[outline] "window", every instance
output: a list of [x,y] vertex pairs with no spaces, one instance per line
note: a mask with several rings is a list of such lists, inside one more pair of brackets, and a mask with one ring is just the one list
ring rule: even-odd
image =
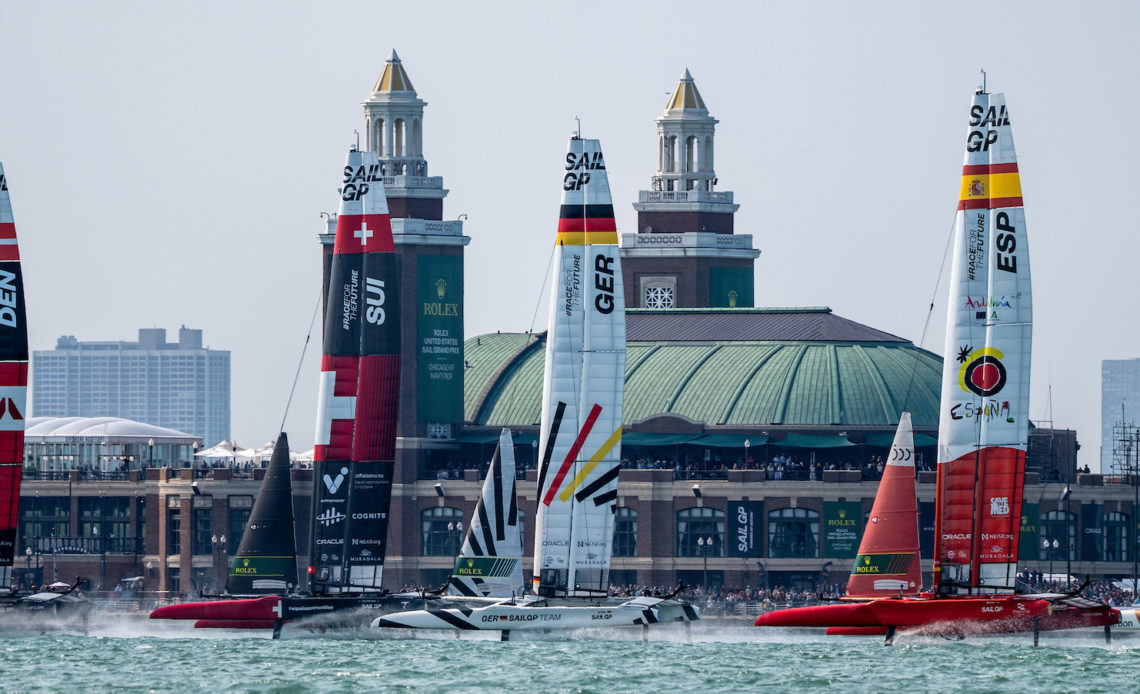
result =
[[37,538],[64,537],[70,535],[68,497],[44,497],[33,496],[20,498],[20,529],[25,541],[25,547],[34,545]]
[[673,308],[675,303],[674,294],[674,288],[671,286],[646,286],[644,292],[644,299],[643,303],[645,308],[656,309],[669,309]]
[[167,508],[167,556],[177,555],[181,553],[181,529],[180,508]]
[[422,556],[449,556],[453,557],[458,555],[464,531],[462,511],[456,508],[444,506],[426,509],[421,514],[422,546]]
[[1130,555],[1128,549],[1128,516],[1118,512],[1105,513],[1103,518],[1104,542],[1104,560],[1119,562],[1128,561]]
[[[228,510],[228,515],[227,550],[229,554],[235,555],[239,547],[252,509],[248,506],[240,507],[231,506]],[[231,505],[234,500],[231,496]]]
[[614,528],[613,557],[631,557],[636,556],[637,536],[637,512],[633,509],[625,507],[618,507],[616,511]]
[[106,551],[113,552],[128,551],[130,519],[128,497],[80,497],[79,502],[80,524],[80,536],[90,538],[108,538],[103,545]]
[[725,530],[725,512],[719,509],[704,507],[682,509],[677,514],[677,557],[724,557],[723,539]]
[[1041,560],[1057,561],[1076,560],[1075,541],[1076,521],[1075,514],[1058,510],[1049,512],[1043,515],[1039,524],[1041,541],[1039,556]]
[[213,549],[211,539],[212,522],[211,518],[212,514],[212,508],[193,508],[194,525],[192,542],[193,541],[192,553],[200,555],[211,554]]
[[814,558],[819,556],[819,512],[802,508],[786,508],[773,511],[768,514],[769,532],[769,556],[775,558]]

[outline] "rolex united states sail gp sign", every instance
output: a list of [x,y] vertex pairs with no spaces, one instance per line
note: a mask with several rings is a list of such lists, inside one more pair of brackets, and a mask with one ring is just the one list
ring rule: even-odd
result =
[[824,557],[846,559],[856,557],[861,534],[862,507],[860,502],[835,501],[837,502],[824,502],[823,522],[824,526]]

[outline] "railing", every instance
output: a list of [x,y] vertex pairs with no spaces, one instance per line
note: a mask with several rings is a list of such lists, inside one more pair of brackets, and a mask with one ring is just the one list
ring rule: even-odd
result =
[[705,248],[718,248],[752,250],[752,234],[722,234],[709,232],[663,233],[622,233],[622,244],[623,248],[638,247],[682,247]]
[[721,192],[695,189],[686,191],[664,191],[646,190],[639,191],[639,202],[645,203],[650,202],[696,202],[733,203],[733,193],[729,191]]
[[133,554],[143,554],[142,538],[122,537],[42,537],[34,539],[33,546],[33,552],[42,556],[61,555]]

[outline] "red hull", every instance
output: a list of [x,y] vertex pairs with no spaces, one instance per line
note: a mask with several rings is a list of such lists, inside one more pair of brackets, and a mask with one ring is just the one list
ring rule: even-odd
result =
[[[209,621],[268,622],[266,628],[272,628],[274,623],[279,617],[280,596],[266,596],[255,598],[184,603],[160,607],[150,614],[150,619],[163,619]],[[238,627],[242,628],[264,628],[262,627]]]
[[880,599],[865,602],[815,606],[775,611],[758,616],[754,626],[829,627],[828,633],[849,635],[880,634],[888,627],[914,630],[937,625],[940,631],[982,633],[1011,633],[1034,630],[1034,622],[1042,631],[1113,625],[1119,620],[1119,612],[1106,606],[1077,607],[1058,604],[1042,598],[1027,596],[995,596],[991,597],[959,597]]
[[273,620],[199,620],[195,622],[194,627],[204,629],[213,628],[236,629],[258,629],[271,630],[275,628],[276,622]]

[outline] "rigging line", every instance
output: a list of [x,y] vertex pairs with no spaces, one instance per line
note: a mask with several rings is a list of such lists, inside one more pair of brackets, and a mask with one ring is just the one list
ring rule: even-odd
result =
[[279,431],[283,431],[291,403],[300,374],[307,347],[310,341],[316,319],[322,302],[323,290],[318,293],[318,297],[309,328],[302,350],[297,369],[284,412],[282,422]]
[[536,298],[536,304],[535,309],[532,315],[532,320],[530,326],[530,335],[535,335],[535,323],[537,319],[537,314],[541,306],[543,294],[551,277],[551,269],[555,252],[560,244],[556,243],[551,248],[547,267],[543,279],[543,283],[540,288],[540,291]]
[[[955,210],[939,269],[934,285],[918,347],[924,349],[925,342],[932,318],[938,291],[953,242],[958,214]],[[917,369],[920,357],[920,353],[916,350],[913,364],[903,402],[903,411],[907,411],[910,395],[914,385]]]

